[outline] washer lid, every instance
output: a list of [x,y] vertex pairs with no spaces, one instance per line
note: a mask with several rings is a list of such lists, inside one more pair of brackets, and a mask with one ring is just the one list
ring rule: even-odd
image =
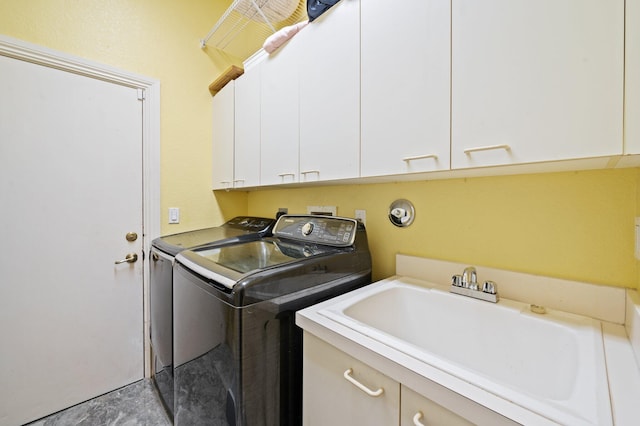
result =
[[174,256],[178,253],[183,250],[206,245],[225,242],[226,243],[260,238],[261,236],[268,235],[275,221],[274,219],[245,216],[240,216],[232,219],[218,227],[207,228],[164,236],[154,239],[152,243],[154,247],[170,255]]
[[232,288],[241,278],[256,272],[272,268],[277,274],[277,266],[320,255],[342,251],[346,249],[312,244],[301,244],[297,242],[289,242],[276,239],[268,238],[265,239],[217,247],[205,247],[181,252],[176,258],[181,264],[200,275],[223,285],[228,288]]

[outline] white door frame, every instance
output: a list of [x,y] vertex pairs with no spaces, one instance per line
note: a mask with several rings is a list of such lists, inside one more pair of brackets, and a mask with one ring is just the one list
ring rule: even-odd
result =
[[[145,254],[149,254],[152,239],[160,235],[160,81],[112,67],[2,35],[0,35],[0,55],[41,65],[97,79],[138,89],[144,91],[145,99],[143,110],[143,248]],[[145,258],[143,265],[144,337],[144,366],[145,378],[151,375],[149,348],[149,265]]]

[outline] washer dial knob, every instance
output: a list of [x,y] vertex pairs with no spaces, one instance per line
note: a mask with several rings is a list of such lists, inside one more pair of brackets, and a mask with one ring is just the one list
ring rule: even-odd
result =
[[310,222],[308,222],[304,224],[301,230],[303,235],[307,236],[311,234],[312,233],[314,228],[314,224]]

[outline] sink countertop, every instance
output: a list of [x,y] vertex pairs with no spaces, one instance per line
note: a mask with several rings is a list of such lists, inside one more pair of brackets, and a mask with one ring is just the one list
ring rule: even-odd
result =
[[[353,292],[297,312],[296,323],[302,328],[346,353],[359,359],[397,381],[406,385],[439,404],[457,411],[478,424],[496,424],[495,412],[504,416],[505,424],[510,424],[509,419],[522,424],[557,424],[548,419],[516,404],[506,398],[500,397],[477,386],[418,360],[361,333],[338,323],[318,313],[338,301],[353,296]],[[640,398],[640,372],[632,345],[627,336],[624,325],[601,320],[606,358],[613,421],[618,425],[637,424],[639,418],[635,407]],[[384,286],[399,279],[410,284],[429,287],[433,285],[419,279],[395,276],[355,291],[367,291],[378,286]],[[627,315],[635,319],[635,324],[640,324],[640,306],[633,309],[627,308]],[[619,297],[619,292],[613,292],[614,307]],[[458,395],[465,397],[461,405]],[[613,312],[614,321],[618,314]],[[492,279],[483,275],[482,279]]]

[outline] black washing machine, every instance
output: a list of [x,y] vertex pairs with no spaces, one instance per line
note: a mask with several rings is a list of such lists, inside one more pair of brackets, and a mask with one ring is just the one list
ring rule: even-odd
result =
[[310,215],[284,215],[277,220],[272,236],[255,241],[217,247],[207,247],[184,251],[177,255],[174,270],[174,347],[175,425],[248,425],[253,426],[300,425],[302,417],[302,330],[295,325],[295,311],[371,283],[371,260],[364,226],[353,219]]
[[175,256],[181,251],[204,245],[214,246],[258,239],[266,235],[270,235],[276,219],[243,216],[234,218],[220,226],[159,237],[152,241],[150,260],[150,316],[152,369],[153,379],[168,414],[172,418],[174,413],[173,400],[174,393],[173,384],[173,349],[172,326],[173,316],[172,312],[173,298],[173,265]]

